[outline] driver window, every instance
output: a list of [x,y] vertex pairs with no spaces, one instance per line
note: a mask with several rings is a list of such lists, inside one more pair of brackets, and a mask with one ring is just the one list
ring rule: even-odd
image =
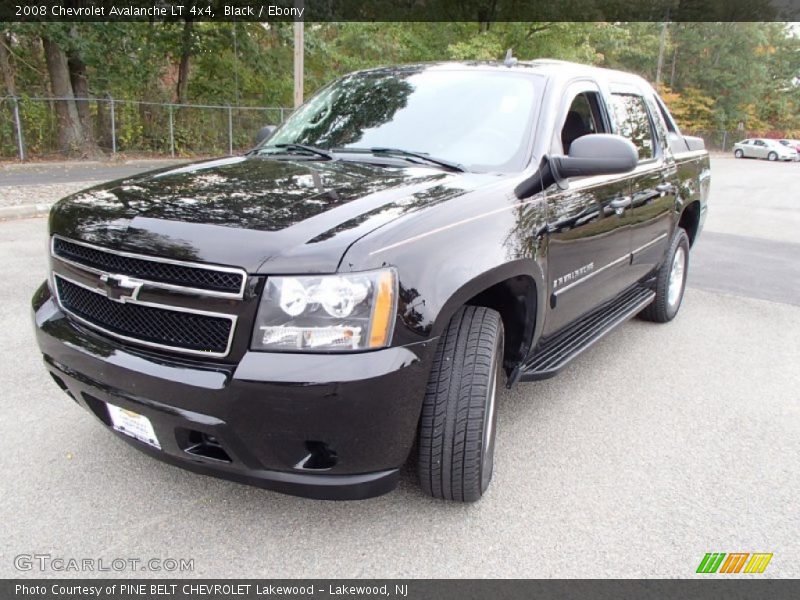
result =
[[568,154],[570,146],[574,140],[584,135],[607,132],[601,115],[599,99],[597,92],[584,92],[577,95],[573,100],[567,113],[560,137],[564,154]]

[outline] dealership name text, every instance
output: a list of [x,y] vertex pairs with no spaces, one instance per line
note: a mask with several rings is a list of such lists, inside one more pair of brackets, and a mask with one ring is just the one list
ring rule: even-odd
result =
[[[70,585],[66,584],[38,585],[15,584],[15,595],[46,595],[49,587],[50,594],[56,596],[96,596],[118,594],[143,597],[176,595],[203,596],[245,596],[253,594],[267,596],[313,596],[316,591],[326,592],[330,595],[375,595],[390,596],[389,585],[330,585],[327,590],[322,588],[315,589],[313,585],[303,586],[285,586],[266,584],[165,584],[124,583],[109,585]],[[395,596],[408,596],[408,585],[395,585],[393,591]]]

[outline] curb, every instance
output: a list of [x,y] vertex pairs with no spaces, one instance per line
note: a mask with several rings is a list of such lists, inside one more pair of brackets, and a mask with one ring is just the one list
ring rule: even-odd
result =
[[0,207],[0,220],[6,220],[27,218],[47,215],[52,207],[52,203],[41,203],[37,204],[27,204],[4,207]]

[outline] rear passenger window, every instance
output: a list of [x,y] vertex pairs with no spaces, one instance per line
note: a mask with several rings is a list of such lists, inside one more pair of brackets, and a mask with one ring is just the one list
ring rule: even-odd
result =
[[620,134],[631,140],[637,148],[640,160],[647,160],[655,157],[654,136],[644,98],[634,94],[612,94],[613,107]]

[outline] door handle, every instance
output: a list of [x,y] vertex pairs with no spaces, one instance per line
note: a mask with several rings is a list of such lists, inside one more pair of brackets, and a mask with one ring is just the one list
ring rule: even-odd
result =
[[630,206],[632,202],[632,198],[630,196],[626,196],[621,198],[617,198],[609,202],[609,206],[614,209],[617,215],[621,215],[626,207]]

